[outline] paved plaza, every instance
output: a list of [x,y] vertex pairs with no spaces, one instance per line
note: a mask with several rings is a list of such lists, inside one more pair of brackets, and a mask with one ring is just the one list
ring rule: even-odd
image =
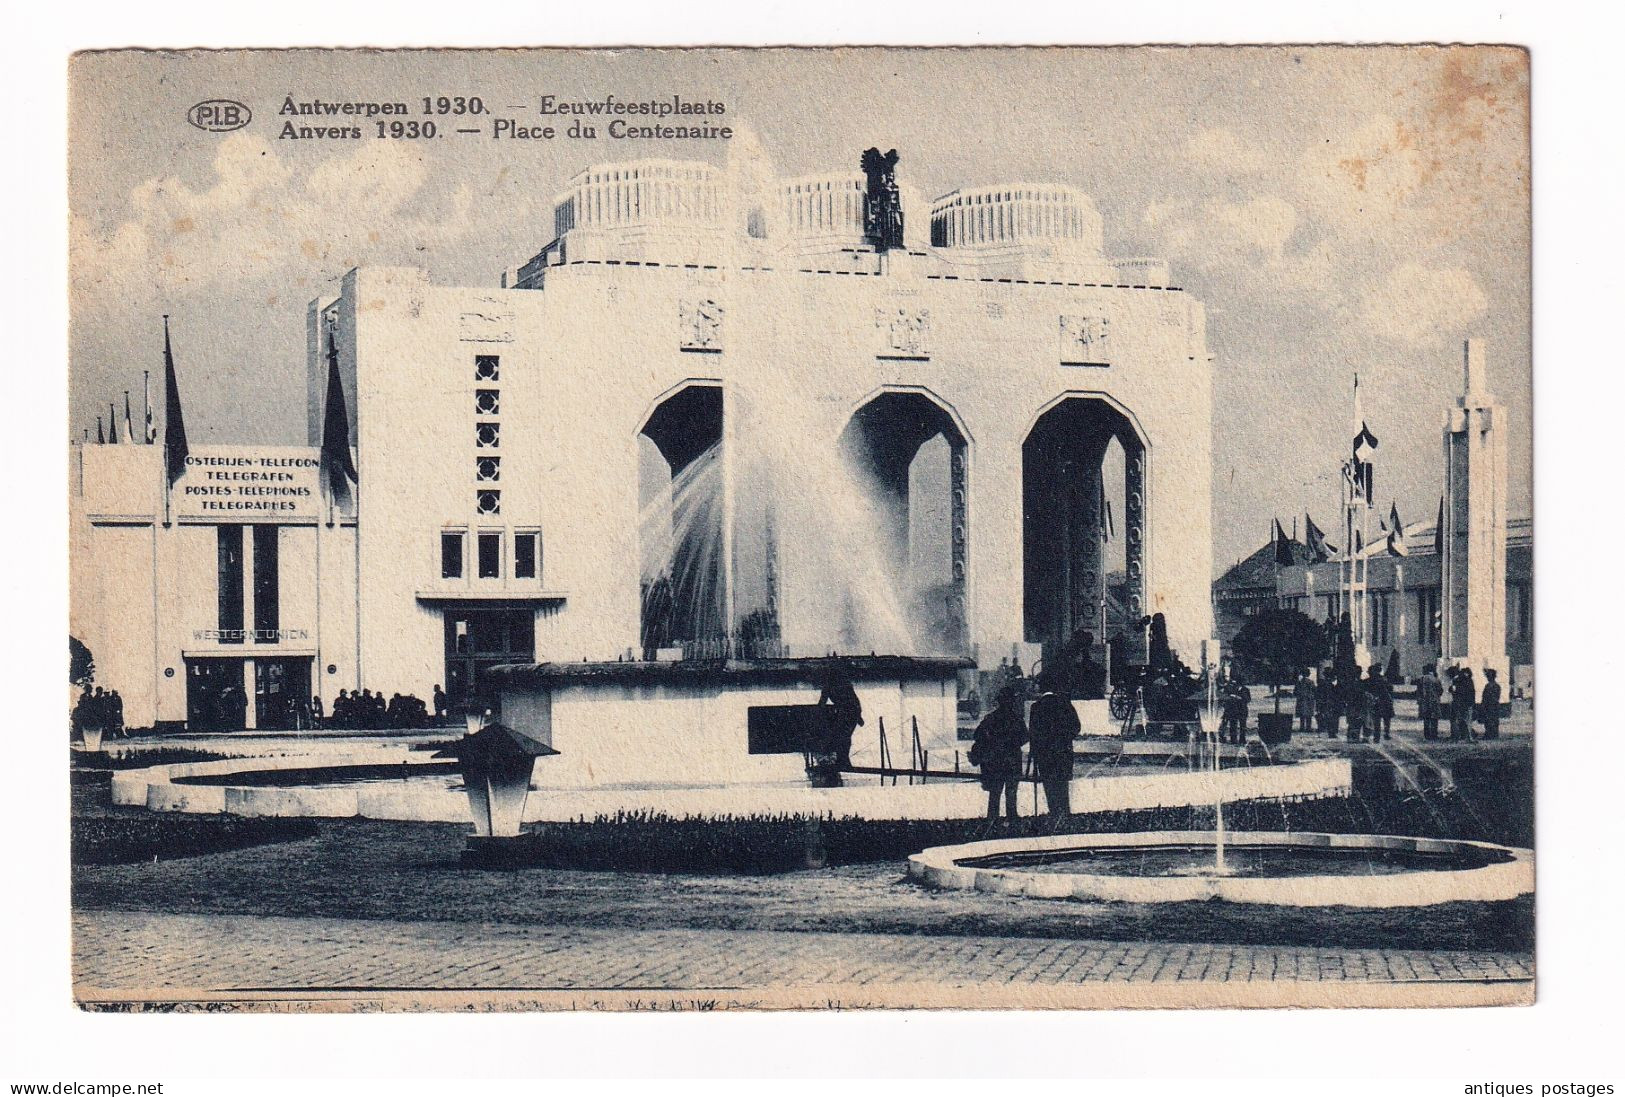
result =
[[[1108,989],[1116,1006],[1173,1003],[1169,990],[1223,1005],[1229,992],[1246,990],[1253,1004],[1265,986],[1276,1003],[1368,1005],[1406,1000],[1408,990],[1470,1003],[1521,1001],[1532,992],[1531,958],[1495,952],[1323,948],[939,936],[676,929],[643,930],[247,916],[207,916],[100,911],[76,914],[74,950],[80,1001],[91,1003],[130,999],[216,1001],[263,998],[360,1000],[404,995],[430,1002],[451,993],[513,995],[606,992],[622,1001],[627,993],[723,994],[730,1004],[810,1004],[826,991],[851,1005],[883,1003],[888,990],[930,982],[943,988],[942,1005],[995,1005],[1015,998],[1069,1005],[1088,1001],[1090,989]],[[1143,995],[1121,984],[1143,985]]]

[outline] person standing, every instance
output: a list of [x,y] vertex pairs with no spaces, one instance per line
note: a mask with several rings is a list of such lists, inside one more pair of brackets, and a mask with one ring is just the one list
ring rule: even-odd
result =
[[1349,682],[1342,691],[1345,699],[1347,731],[1346,740],[1350,743],[1359,743],[1365,741],[1371,705],[1371,697],[1356,669]]
[[982,787],[988,794],[987,819],[999,818],[999,806],[1002,797],[1007,817],[1012,820],[1018,817],[1017,802],[1022,763],[1022,748],[1027,739],[1027,729],[1023,711],[1024,703],[1020,691],[1010,684],[1000,691],[995,707],[977,726],[968,760],[980,770]]
[[1372,741],[1392,739],[1391,729],[1394,712],[1394,701],[1393,684],[1384,672],[1373,666],[1369,680],[1373,706]]
[[1237,679],[1232,677],[1225,682],[1223,697],[1223,712],[1221,720],[1221,741],[1240,745],[1245,741],[1250,699],[1250,690]]
[[838,666],[832,666],[824,682],[818,702],[819,706],[827,708],[827,749],[835,755],[837,765],[842,769],[850,768],[851,743],[857,728],[864,725],[861,703],[851,680]]
[[310,705],[311,726],[313,730],[322,727],[324,720],[323,702],[319,694],[311,696]]
[[1342,685],[1334,672],[1327,668],[1321,675],[1321,686],[1317,692],[1317,704],[1321,728],[1328,739],[1334,740],[1338,737],[1343,705],[1343,694]]
[[1075,709],[1069,700],[1055,691],[1055,682],[1052,676],[1040,675],[1041,696],[1033,703],[1029,716],[1029,733],[1032,759],[1045,792],[1046,803],[1050,816],[1057,820],[1070,814],[1070,788],[1074,767],[1073,739],[1081,732],[1081,724]]
[[1422,724],[1423,739],[1428,740],[1437,740],[1441,698],[1443,694],[1443,687],[1436,674],[1434,666],[1428,665],[1417,684],[1418,714]]
[[1451,688],[1450,737],[1451,741],[1470,741],[1472,737],[1471,728],[1472,712],[1475,700],[1474,684],[1470,668],[1460,667],[1454,670]]
[[1316,719],[1317,697],[1317,687],[1309,669],[1304,667],[1294,687],[1295,710],[1300,732],[1306,734],[1312,731]]
[[1501,692],[1501,687],[1498,681],[1498,672],[1494,669],[1485,669],[1486,682],[1481,695],[1480,720],[1483,726],[1483,740],[1496,740],[1499,735]]
[[447,714],[447,697],[440,685],[436,684],[433,689],[432,695],[433,715],[434,719],[437,723],[443,720]]

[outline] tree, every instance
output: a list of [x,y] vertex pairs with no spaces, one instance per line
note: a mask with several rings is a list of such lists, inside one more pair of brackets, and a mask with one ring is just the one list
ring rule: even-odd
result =
[[1282,683],[1292,680],[1307,667],[1317,665],[1328,656],[1330,647],[1325,629],[1299,610],[1269,608],[1247,619],[1233,641],[1234,657],[1247,677],[1268,682],[1275,697],[1275,712],[1280,710],[1279,688]]
[[88,688],[94,680],[96,670],[92,653],[84,643],[75,637],[70,636],[70,684],[82,689]]

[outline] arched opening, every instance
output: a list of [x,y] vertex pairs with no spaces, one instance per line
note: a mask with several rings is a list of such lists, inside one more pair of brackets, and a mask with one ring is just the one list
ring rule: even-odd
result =
[[661,648],[721,640],[727,634],[724,523],[723,435],[723,393],[719,385],[694,382],[665,399],[652,412],[638,435],[639,469],[639,538],[641,611],[640,634],[646,658]]
[[[840,437],[840,452],[853,484],[867,496],[867,513],[872,516],[870,565],[866,574],[850,573],[840,632],[844,646],[861,646],[880,631],[866,616],[895,614],[901,621],[908,651],[915,654],[956,654],[966,650],[965,585],[968,536],[966,501],[967,439],[947,410],[922,392],[883,392],[857,410]],[[863,564],[853,559],[854,572]]]
[[1070,644],[1075,650],[1087,634],[1100,658],[1105,644],[1117,640],[1119,656],[1143,661],[1143,631],[1137,626],[1145,611],[1145,445],[1127,414],[1102,398],[1077,396],[1065,398],[1038,417],[1022,448],[1024,629],[1026,642],[1042,644],[1047,664]]

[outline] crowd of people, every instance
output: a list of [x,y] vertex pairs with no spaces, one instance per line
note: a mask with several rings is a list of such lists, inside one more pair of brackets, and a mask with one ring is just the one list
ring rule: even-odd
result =
[[75,738],[81,737],[86,729],[99,729],[106,736],[120,738],[128,736],[125,725],[123,699],[117,690],[104,691],[102,687],[96,686],[82,692],[71,713],[71,731]]
[[[1395,710],[1395,688],[1398,676],[1373,666],[1361,673],[1357,666],[1352,673],[1340,677],[1332,666],[1315,673],[1305,668],[1294,685],[1295,713],[1300,733],[1317,731],[1334,740],[1342,729],[1349,743],[1390,741]],[[1486,682],[1481,694],[1476,690],[1473,673],[1468,667],[1452,667],[1447,670],[1448,686],[1430,665],[1416,681],[1417,708],[1424,740],[1438,740],[1440,719],[1448,720],[1450,741],[1472,741],[1474,721],[1482,725],[1482,738],[1490,741],[1499,737],[1502,693],[1495,669],[1485,670]]]
[[427,727],[442,722],[449,714],[448,699],[440,686],[436,684],[432,696],[432,707],[414,694],[393,693],[387,700],[383,694],[369,689],[341,690],[333,702],[331,716],[323,718],[321,698],[313,696],[311,706],[312,726],[367,730],[403,730]]

